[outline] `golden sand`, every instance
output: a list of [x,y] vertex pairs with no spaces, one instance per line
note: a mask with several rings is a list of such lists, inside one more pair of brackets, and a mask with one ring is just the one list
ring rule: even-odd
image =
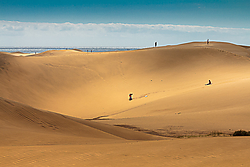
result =
[[[15,56],[22,53],[0,53],[0,166],[143,166],[250,166],[250,157],[249,137],[234,137],[230,136],[236,129],[250,130],[250,60],[250,47],[218,42],[213,42],[208,45],[200,42],[194,42],[181,45],[151,48],[133,51],[94,53],[79,52],[75,50],[49,51],[34,55]],[[127,96],[133,92],[133,100],[129,101]],[[206,85],[209,80],[213,81],[211,85]]]

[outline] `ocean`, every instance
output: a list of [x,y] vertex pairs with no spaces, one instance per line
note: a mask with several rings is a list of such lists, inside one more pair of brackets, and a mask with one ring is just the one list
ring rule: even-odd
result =
[[50,50],[63,50],[78,49],[83,51],[84,52],[102,52],[119,51],[123,51],[134,50],[141,49],[138,47],[0,47],[0,52],[10,52],[8,53],[14,52],[31,53],[39,53],[44,52]]

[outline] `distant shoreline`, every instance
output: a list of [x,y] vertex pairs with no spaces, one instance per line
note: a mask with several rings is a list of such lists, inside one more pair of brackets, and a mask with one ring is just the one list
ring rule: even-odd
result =
[[11,53],[15,52],[30,53],[40,53],[51,50],[80,50],[84,52],[104,52],[117,51],[121,51],[134,50],[141,49],[141,47],[0,47],[0,52],[6,52]]

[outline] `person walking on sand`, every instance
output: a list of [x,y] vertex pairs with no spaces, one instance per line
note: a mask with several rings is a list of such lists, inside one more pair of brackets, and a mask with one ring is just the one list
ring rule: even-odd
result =
[[129,101],[133,100],[132,99],[132,95],[134,94],[129,94]]
[[210,79],[207,84],[204,85],[211,85],[212,83]]

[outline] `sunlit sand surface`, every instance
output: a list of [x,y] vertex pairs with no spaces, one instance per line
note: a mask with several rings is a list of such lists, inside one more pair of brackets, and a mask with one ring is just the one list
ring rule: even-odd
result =
[[[249,158],[250,152],[250,137],[233,137],[232,134],[238,129],[250,131],[250,47],[218,42],[207,44],[200,42],[194,42],[180,45],[151,48],[132,51],[93,53],[71,50],[47,51],[39,54],[29,55],[22,53],[0,53],[0,166],[143,166],[250,166]],[[133,100],[129,101],[129,93],[133,93]],[[206,85],[209,80],[213,81],[211,85]]]

